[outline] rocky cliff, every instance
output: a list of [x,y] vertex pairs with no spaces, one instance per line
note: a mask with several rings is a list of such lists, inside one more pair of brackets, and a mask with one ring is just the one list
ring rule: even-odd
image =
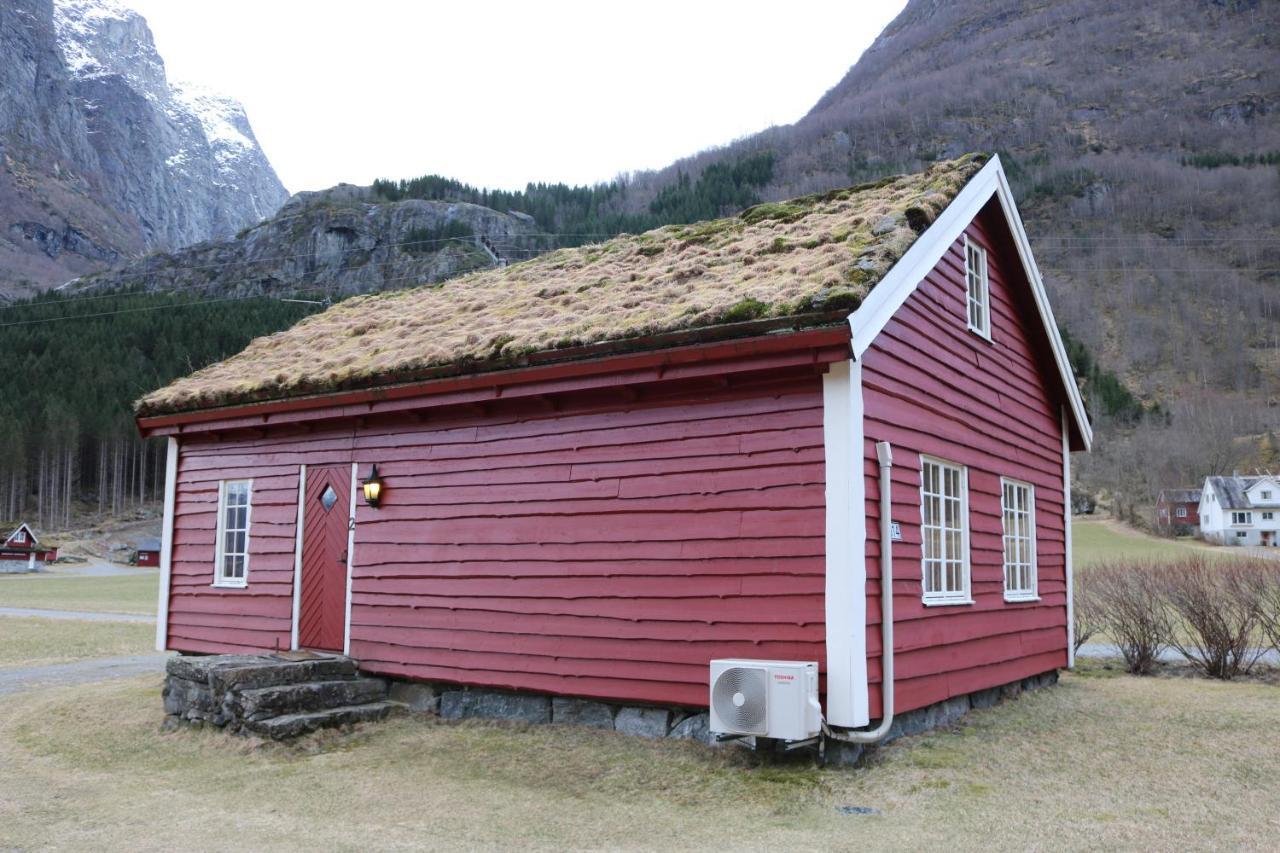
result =
[[191,86],[171,84],[144,18],[113,0],[8,0],[0,6],[0,178],[0,295],[43,288],[151,249],[170,249],[229,235],[274,213],[288,196],[258,145],[243,109],[236,102]]
[[466,203],[412,200],[380,203],[367,188],[341,184],[329,190],[296,194],[276,215],[224,241],[210,241],[170,253],[155,253],[116,269],[86,276],[68,285],[69,292],[121,288],[189,293],[193,298],[219,298],[274,294],[322,301],[348,295],[435,282],[476,269],[521,259],[547,247],[532,218]]

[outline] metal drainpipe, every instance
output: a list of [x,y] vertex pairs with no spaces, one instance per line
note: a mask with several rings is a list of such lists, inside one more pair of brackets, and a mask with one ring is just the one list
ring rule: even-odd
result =
[[876,444],[880,481],[880,565],[882,657],[882,719],[875,729],[867,731],[833,730],[824,725],[827,736],[838,741],[861,744],[877,743],[888,734],[894,719],[894,629],[892,579],[892,505],[891,487],[892,452],[890,443],[881,441]]

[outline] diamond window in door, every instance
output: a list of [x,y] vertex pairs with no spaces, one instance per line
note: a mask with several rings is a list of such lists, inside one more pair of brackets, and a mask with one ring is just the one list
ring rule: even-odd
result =
[[337,501],[338,497],[331,485],[326,487],[320,498],[321,504],[326,511],[331,510],[334,505]]

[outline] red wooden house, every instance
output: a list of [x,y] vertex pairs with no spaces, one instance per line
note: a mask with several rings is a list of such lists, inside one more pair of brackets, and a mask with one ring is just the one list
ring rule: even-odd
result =
[[1200,522],[1199,507],[1202,493],[1200,489],[1165,489],[1160,491],[1155,507],[1155,527],[1158,532],[1167,535],[1197,535],[1200,531]]
[[[0,571],[35,571],[38,566],[57,560],[57,545],[42,545],[28,524],[22,523],[6,537],[0,545],[0,566],[8,564],[11,568],[0,568]],[[23,564],[14,568],[13,564]]]
[[[736,218],[622,237],[431,287],[353,298],[139,401],[138,422],[144,435],[169,437],[158,645],[196,654],[307,647],[349,653],[368,673],[568,696],[706,707],[711,658],[821,661],[824,715],[832,727],[862,727],[882,714],[880,494],[890,489],[896,666],[893,687],[900,712],[1071,665],[1069,453],[1089,448],[1091,430],[999,160],[972,156],[862,187],[749,209]],[[375,507],[361,491],[375,467],[381,493]],[[878,464],[877,443],[891,446],[891,466]]]
[[134,565],[145,567],[160,567],[160,559],[161,543],[159,539],[152,537],[148,537],[138,541],[135,553]]

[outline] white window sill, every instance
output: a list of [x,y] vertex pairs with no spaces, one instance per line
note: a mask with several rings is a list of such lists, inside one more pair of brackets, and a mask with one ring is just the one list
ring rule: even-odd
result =
[[216,581],[210,585],[214,588],[233,589],[240,589],[247,588],[247,581]]
[[993,344],[993,340],[991,334],[971,325],[968,325],[968,330],[989,344]]
[[971,598],[961,599],[953,599],[923,598],[923,603],[926,607],[947,606],[957,606],[972,605],[976,602]]
[[1016,603],[1037,602],[1041,601],[1041,597],[1035,594],[1018,594],[1016,595],[1006,594],[1003,599],[1007,603]]

